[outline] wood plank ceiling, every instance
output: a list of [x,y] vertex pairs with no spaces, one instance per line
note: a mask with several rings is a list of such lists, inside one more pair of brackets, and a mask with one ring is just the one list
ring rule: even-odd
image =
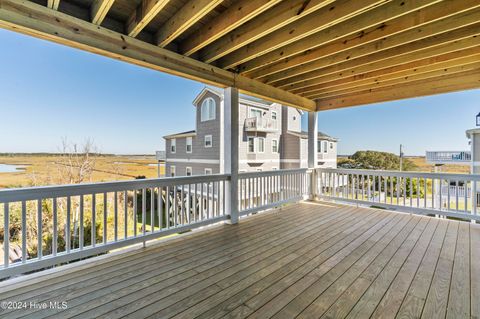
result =
[[0,0],[0,27],[21,32],[133,63],[220,86],[235,86],[245,93],[308,110],[324,110],[476,88],[480,88],[480,0],[47,0]]

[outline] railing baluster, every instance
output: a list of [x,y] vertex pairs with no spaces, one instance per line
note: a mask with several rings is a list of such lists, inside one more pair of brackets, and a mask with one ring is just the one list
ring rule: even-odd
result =
[[108,221],[108,201],[107,194],[108,193],[104,192],[103,197],[103,238],[103,242],[105,245],[108,241]]
[[456,205],[456,211],[460,210],[459,209],[459,184],[457,179],[456,182],[456,186],[455,193],[456,201],[455,199]]
[[[80,250],[83,250],[84,244],[84,195],[81,195],[80,198],[80,208],[79,227],[79,246]],[[41,205],[40,207],[40,212],[41,210]]]
[[173,198],[172,202],[173,208],[173,215],[174,213],[173,220],[173,226],[174,228],[178,227],[178,200],[177,195],[178,197],[177,190],[177,185],[174,185],[173,194]]
[[10,217],[9,208],[9,203],[4,203],[4,254],[4,268],[8,268],[9,266],[9,256],[10,248],[9,243],[10,239],[9,226],[9,215]]
[[67,205],[66,224],[66,240],[65,238],[66,244],[66,252],[68,253],[70,252],[71,244],[71,234],[70,230],[71,220],[71,198],[69,195],[67,198]]
[[138,222],[137,212],[138,208],[137,207],[137,190],[134,190],[133,193],[133,225],[134,237],[137,237],[137,220]]
[[95,247],[96,243],[96,194],[94,194],[96,193],[92,194],[92,216],[91,235],[91,241],[92,247]]
[[159,231],[161,231],[163,227],[163,215],[164,211],[163,206],[163,189],[162,187],[158,187],[158,200],[157,198],[158,206],[158,215],[159,227]]
[[124,191],[124,239],[127,239],[128,237],[128,191]]
[[165,204],[166,209],[165,207],[166,224],[166,228],[169,229],[170,227],[170,190],[169,186],[166,187]]
[[[26,263],[27,257],[27,225],[26,220],[27,222],[26,202],[22,200],[21,205],[22,226],[22,263]],[[9,204],[4,204],[7,205]]]
[[464,188],[464,212],[467,213],[468,211],[468,180],[464,180],[463,182]]
[[181,185],[180,194],[180,223],[181,225],[185,224],[185,215],[184,194],[184,189],[185,185]]

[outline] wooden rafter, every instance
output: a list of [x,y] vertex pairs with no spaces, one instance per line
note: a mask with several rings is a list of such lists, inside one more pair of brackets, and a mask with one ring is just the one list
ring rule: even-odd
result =
[[170,43],[212,10],[224,0],[190,0],[156,32],[155,39],[157,45],[164,47]]
[[132,37],[136,37],[161,10],[168,4],[170,0],[142,0],[134,12],[132,12],[126,26],[127,34]]
[[60,0],[48,0],[47,3],[47,7],[54,10],[58,10],[59,4],[60,4]]
[[458,50],[462,48],[466,48],[476,46],[480,44],[480,40],[477,36],[480,32],[477,24],[440,34],[399,47],[389,49],[355,59],[329,66],[287,79],[276,82],[276,86],[295,91],[300,91],[304,88],[334,79],[372,71],[383,68],[426,58]]
[[313,12],[333,2],[334,0],[291,0],[287,1],[283,1],[278,5],[263,14],[239,27],[232,31],[228,34],[200,51],[199,55],[201,60],[209,63],[213,62],[226,55],[280,28],[300,19]]
[[97,25],[101,25],[101,24],[105,18],[108,12],[112,6],[115,0],[94,0],[94,1],[91,7],[91,19],[92,23]]
[[413,81],[424,80],[434,78],[445,75],[453,74],[473,70],[480,69],[480,63],[479,56],[477,55],[464,60],[456,61],[459,65],[441,67],[438,65],[434,68],[432,67],[423,69],[434,69],[429,71],[425,71],[421,69],[417,69],[415,72],[411,72],[403,76],[396,75],[398,76],[395,78],[378,79],[373,83],[363,85],[359,85],[351,88],[332,90],[323,93],[309,94],[308,97],[314,99],[321,99],[332,98],[337,96],[341,96],[372,89],[376,89],[393,85],[402,86]]
[[[287,45],[293,43],[350,18],[367,10],[376,5],[386,2],[386,0],[358,0],[354,1],[348,0],[339,0],[310,14],[301,19],[294,22],[265,36],[234,52],[218,60],[217,65],[222,68],[227,69],[233,68],[240,64],[251,60]],[[421,0],[424,1],[440,1],[438,0]]]
[[452,67],[476,62],[480,60],[480,46],[468,49],[456,51],[426,59],[420,60],[361,74],[340,79],[320,84],[315,87],[310,87],[308,91],[304,93],[305,96],[311,98],[319,95],[346,89],[359,87],[365,85],[374,84],[378,82],[412,76],[412,74],[418,74]]
[[348,95],[324,99],[317,100],[317,111],[321,111],[368,104],[403,99],[413,97],[417,97],[457,91],[480,88],[480,69],[474,70],[437,77],[426,80],[421,80],[415,81],[402,85],[401,89],[396,85],[376,89],[372,89]]
[[241,0],[230,7],[218,17],[206,24],[187,38],[181,42],[179,51],[183,54],[189,56],[211,43],[234,30],[241,25],[255,17],[279,3],[282,0]]
[[304,73],[318,67],[323,62],[315,63],[321,60],[328,63],[345,60],[408,43],[440,33],[444,32],[479,21],[480,14],[478,9],[469,10],[472,6],[468,6],[468,2],[476,2],[476,6],[480,6],[480,2],[476,0],[466,0],[452,3],[453,8],[447,7],[442,3],[436,4],[430,7],[424,8],[381,24],[369,29],[365,29],[356,34],[338,39],[333,42],[291,57],[245,73],[248,77],[257,78],[264,82],[268,83]]
[[363,13],[327,29],[309,35],[299,40],[282,46],[266,54],[239,65],[238,69],[242,73],[262,67],[280,60],[335,41],[340,38],[360,33],[365,30],[382,24],[399,17],[439,2],[441,0],[423,0],[413,1],[393,0]]
[[11,0],[0,0],[0,27],[84,50],[138,65],[195,80],[223,87],[235,87],[247,94],[306,110],[315,110],[315,102],[305,98],[242,76],[232,73],[145,42],[104,28],[100,28],[92,23],[52,10],[29,1]]

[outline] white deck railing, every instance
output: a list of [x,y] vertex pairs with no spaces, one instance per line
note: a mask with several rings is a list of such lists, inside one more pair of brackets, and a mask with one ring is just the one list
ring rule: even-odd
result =
[[318,198],[372,205],[415,213],[447,216],[470,220],[480,220],[478,212],[478,200],[477,187],[480,180],[480,175],[452,174],[425,173],[369,170],[334,169],[316,169],[316,190]]
[[259,117],[253,117],[245,119],[245,129],[248,131],[275,131],[279,128],[277,126],[277,122],[278,121],[267,118]]
[[467,163],[471,161],[471,152],[467,151],[426,151],[426,158],[427,162],[434,163],[444,164],[453,163],[451,164],[458,163]]
[[230,179],[229,175],[198,176],[127,181],[118,182],[0,190],[0,214],[3,218],[0,222],[3,244],[3,264],[0,274],[1,278],[106,252],[110,250],[123,247],[221,221],[228,218],[225,208],[225,191]]

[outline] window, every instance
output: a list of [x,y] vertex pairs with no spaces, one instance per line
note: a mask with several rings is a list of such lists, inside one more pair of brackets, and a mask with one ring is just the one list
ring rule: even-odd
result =
[[210,168],[205,168],[205,175],[211,175],[212,173],[212,169]]
[[191,176],[192,174],[192,168],[190,167],[186,167],[186,176]]
[[262,118],[262,110],[253,108],[250,108],[250,117]]
[[172,139],[171,142],[171,153],[176,153],[176,139]]
[[264,170],[262,168],[258,168],[257,167],[256,171],[260,172]]
[[186,152],[188,153],[192,153],[192,137],[187,137],[186,140]]
[[213,98],[207,98],[202,102],[201,109],[201,121],[204,122],[202,121],[215,120],[216,106],[215,102]]
[[273,169],[274,171],[279,169],[277,168],[279,167],[272,167],[272,171]]
[[255,151],[255,139],[252,137],[248,137],[248,153],[254,153]]
[[322,144],[320,140],[318,140],[317,143],[317,153],[321,153],[322,146],[321,148],[321,146]]
[[327,141],[324,141],[323,144],[323,152],[326,153],[328,152],[328,147],[327,143],[328,145]]
[[264,153],[265,139],[265,138],[261,137],[263,138],[257,138],[257,152],[262,153]]
[[206,135],[205,138],[205,148],[209,148],[212,147],[212,135]]
[[173,177],[176,175],[176,171],[175,166],[172,165],[170,168],[170,176]]
[[330,149],[333,149],[333,143],[330,143]]
[[272,153],[278,153],[278,140],[274,140],[276,139],[272,140]]
[[277,112],[276,111],[272,111],[271,113],[271,117],[273,121],[276,121],[277,119]]

